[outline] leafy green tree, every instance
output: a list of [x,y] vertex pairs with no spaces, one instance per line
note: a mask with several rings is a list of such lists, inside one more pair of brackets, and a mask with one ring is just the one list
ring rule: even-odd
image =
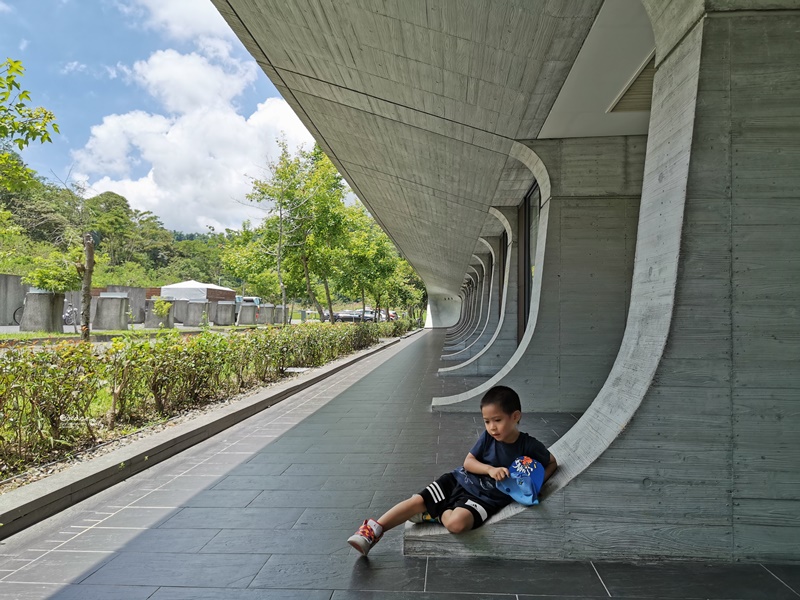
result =
[[83,200],[75,190],[43,181],[36,178],[24,189],[0,193],[4,205],[13,215],[14,220],[33,241],[51,243],[61,250],[65,250],[78,241],[87,222],[82,212]]
[[60,132],[53,113],[41,107],[29,107],[31,99],[29,91],[22,89],[19,80],[25,74],[22,62],[9,58],[0,65],[0,188],[13,191],[24,188],[34,180],[34,172],[26,167],[15,150],[22,150],[34,141],[51,142],[51,134]]
[[82,283],[81,270],[75,266],[83,264],[82,249],[76,245],[66,253],[54,250],[44,257],[36,257],[33,261],[34,268],[23,278],[23,282],[43,290],[56,293],[63,293],[80,289]]
[[283,302],[285,305],[287,293],[292,297],[305,296],[321,315],[324,311],[318,299],[318,283],[323,287],[329,312],[333,312],[329,282],[338,265],[335,260],[337,249],[343,247],[347,239],[345,223],[344,199],[346,188],[340,174],[317,145],[309,152],[301,150],[291,155],[284,140],[277,140],[281,150],[279,158],[268,166],[267,178],[255,180],[248,199],[266,206],[269,214],[259,228],[258,242],[267,254],[273,255]]
[[353,296],[359,296],[365,309],[367,293],[376,301],[376,308],[380,308],[380,302],[384,292],[383,287],[384,283],[394,272],[398,258],[396,250],[386,234],[380,228],[362,205],[358,203],[347,207],[347,224],[349,232],[349,239],[345,251],[340,253],[342,269],[338,277],[339,289]]
[[134,253],[134,230],[133,213],[126,198],[113,192],[105,192],[85,200],[85,204],[90,216],[90,227],[98,250],[108,255],[110,265],[117,266],[131,260]]

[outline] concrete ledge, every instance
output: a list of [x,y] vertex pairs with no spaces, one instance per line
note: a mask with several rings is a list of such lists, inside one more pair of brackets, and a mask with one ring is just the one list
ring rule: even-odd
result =
[[107,454],[74,466],[53,475],[0,495],[0,539],[4,539],[75,504],[199,443],[271,406],[384,349],[421,330],[415,330],[402,337],[389,339],[376,346],[310,370],[289,381],[278,384],[237,402],[132,443]]

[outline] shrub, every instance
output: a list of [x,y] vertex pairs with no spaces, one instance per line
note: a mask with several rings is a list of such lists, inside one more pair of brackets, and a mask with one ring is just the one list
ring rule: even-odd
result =
[[253,386],[278,380],[289,367],[317,367],[338,357],[369,347],[383,337],[405,333],[407,326],[397,321],[392,323],[326,324],[317,323],[222,333],[206,330],[195,336],[182,336],[178,330],[161,330],[153,339],[130,335],[114,338],[108,351],[99,354],[92,344],[66,342],[46,347],[15,347],[0,355],[0,468],[7,473],[18,471],[30,464],[94,441],[98,414],[104,411],[109,426],[174,416],[186,408],[235,393]]

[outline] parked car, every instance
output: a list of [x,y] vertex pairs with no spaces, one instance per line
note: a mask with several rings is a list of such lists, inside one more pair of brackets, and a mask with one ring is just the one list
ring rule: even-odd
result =
[[348,311],[341,311],[334,314],[334,321],[339,322],[372,322],[374,319],[374,315],[373,311],[369,310],[364,311],[360,310],[352,310]]

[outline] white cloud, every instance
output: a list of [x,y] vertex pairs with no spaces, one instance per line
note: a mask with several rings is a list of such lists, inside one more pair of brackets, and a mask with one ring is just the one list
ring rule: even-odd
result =
[[[22,39],[19,44],[18,47],[21,52],[24,52],[28,46],[30,42],[30,41],[26,39]],[[0,12],[3,12],[1,7]],[[0,4],[2,4],[1,1]]]
[[81,72],[85,73],[88,69],[87,65],[84,64],[77,61],[70,61],[63,66],[60,71],[61,74],[68,74],[76,72]]
[[[277,158],[279,152],[275,140],[283,132],[292,149],[302,145],[310,147],[313,140],[286,102],[278,98],[272,98],[259,105],[256,111],[246,119],[230,107],[202,108],[171,118],[138,112],[106,117],[101,125],[93,127],[90,140],[84,148],[75,154],[76,168],[89,185],[91,194],[112,190],[126,197],[134,208],[151,211],[158,215],[168,228],[186,231],[203,231],[206,226],[239,228],[244,219],[258,220],[265,215],[262,211],[241,204],[251,187],[251,177],[262,177],[264,166],[269,158]],[[136,164],[151,165],[148,174],[137,179],[129,177]]]
[[175,38],[190,39],[196,48],[194,52],[182,53],[172,49],[159,50],[131,66],[120,63],[103,68],[104,77],[119,78],[142,89],[163,107],[162,114],[140,111],[109,115],[91,129],[90,138],[84,147],[74,152],[75,178],[86,182],[88,195],[111,190],[126,197],[133,208],[151,211],[160,217],[167,228],[185,231],[204,231],[206,226],[239,228],[245,219],[260,220],[265,212],[242,204],[252,186],[252,177],[263,177],[267,161],[278,157],[277,137],[284,134],[291,149],[302,145],[309,148],[314,140],[285,101],[279,98],[268,98],[249,115],[237,111],[237,99],[259,77],[256,62],[235,57],[229,29],[209,0],[120,0],[119,8],[131,17],[144,17],[148,25],[166,31]]
[[1,0],[0,1],[0,13],[8,12],[12,12],[12,8],[7,4]]
[[133,78],[154,97],[161,101],[169,112],[184,113],[195,109],[212,105],[227,105],[258,77],[255,63],[229,60],[230,65],[227,71],[220,65],[212,64],[208,58],[197,53],[181,54],[173,49],[156,51],[147,61],[139,61],[133,65]]
[[129,0],[117,4],[125,14],[145,14],[145,22],[148,27],[163,31],[175,39],[184,40],[190,40],[199,36],[222,37],[232,39],[234,35],[225,21],[210,0]]

